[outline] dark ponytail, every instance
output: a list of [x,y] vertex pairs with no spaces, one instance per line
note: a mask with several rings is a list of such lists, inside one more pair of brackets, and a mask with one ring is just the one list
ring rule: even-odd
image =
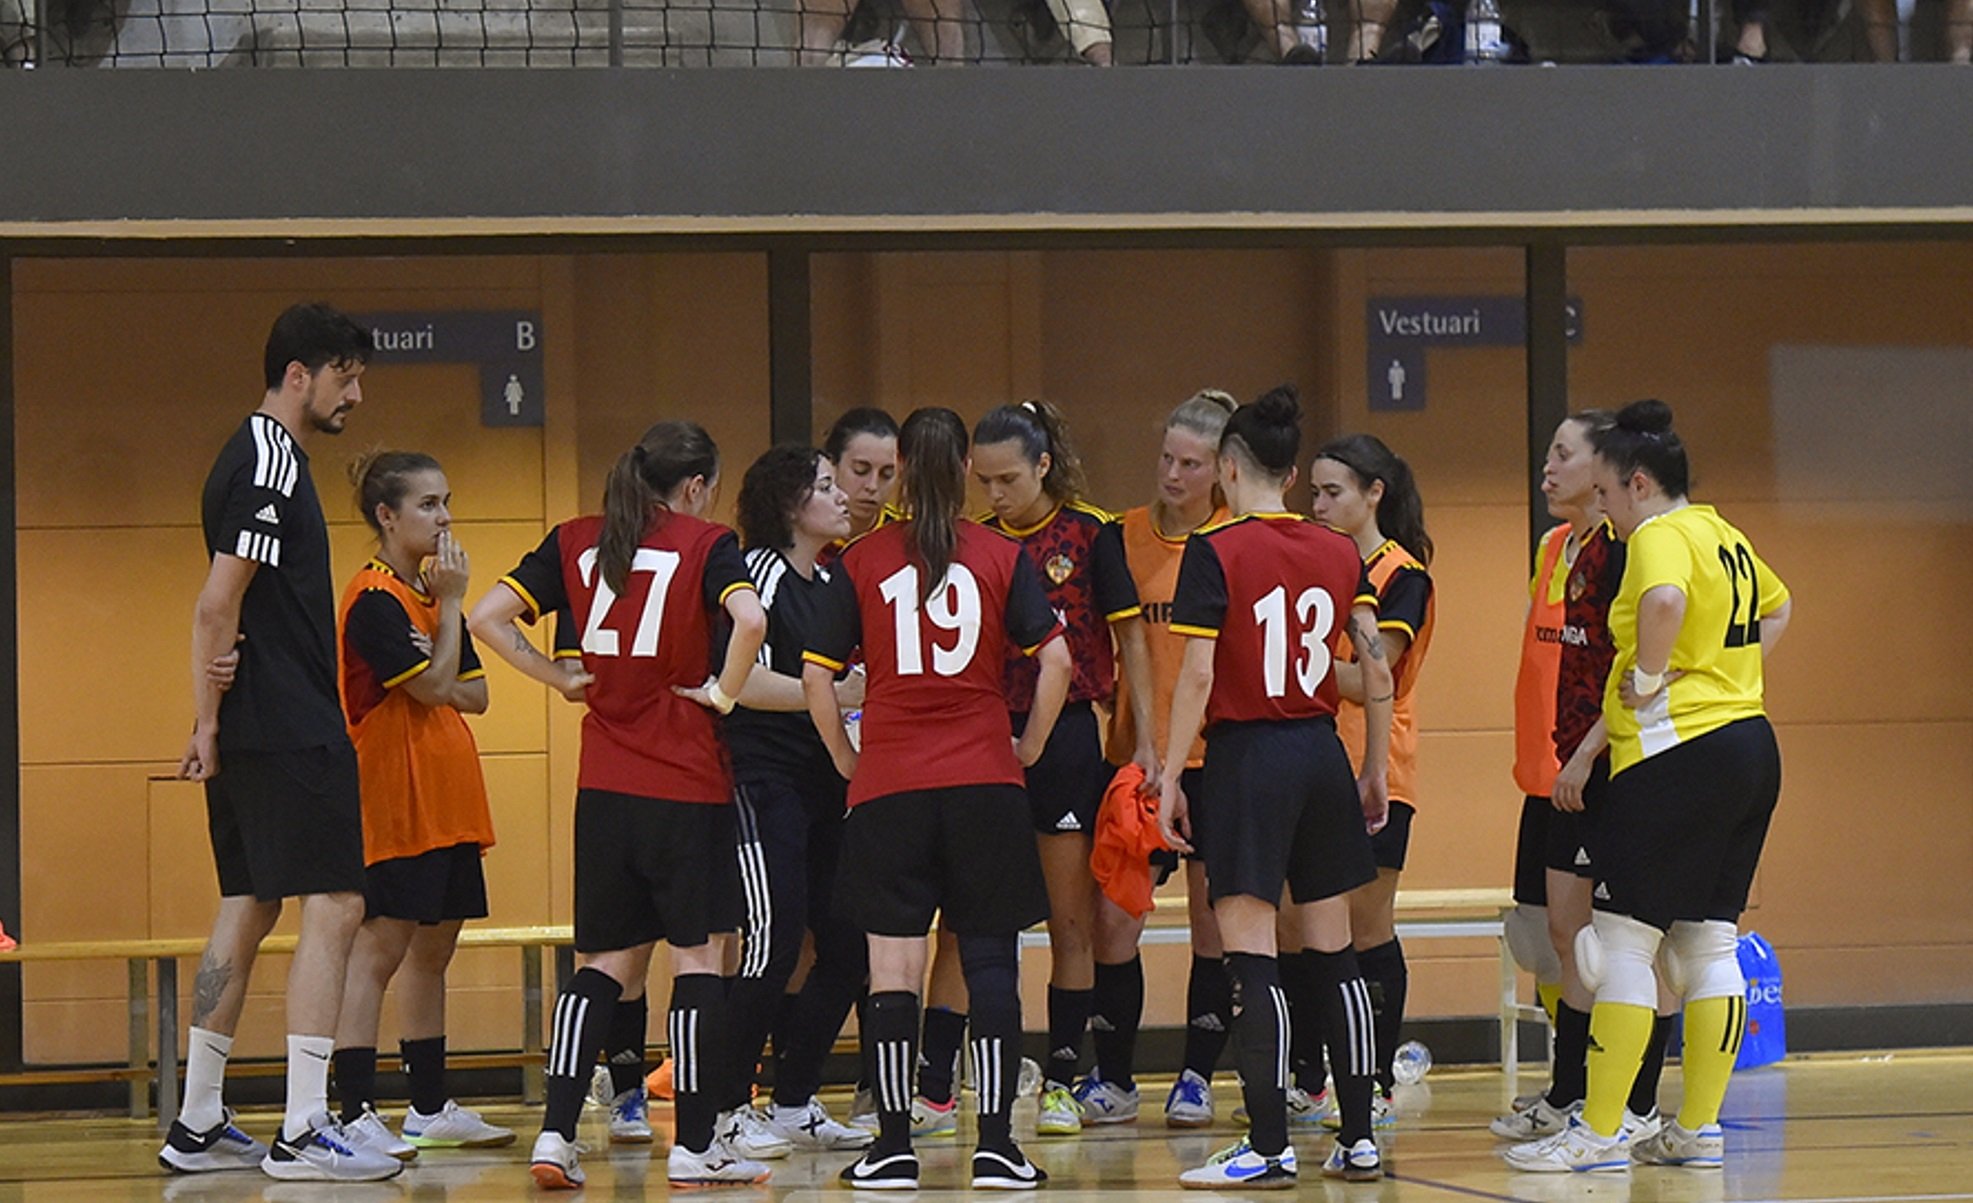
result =
[[1409,465],[1377,438],[1367,434],[1355,434],[1326,443],[1318,452],[1316,457],[1331,459],[1350,469],[1361,489],[1367,490],[1374,481],[1382,481],[1384,488],[1376,513],[1378,527],[1385,536],[1393,540],[1429,567],[1435,546],[1426,529],[1421,498]]
[[1236,450],[1255,466],[1277,480],[1284,479],[1294,467],[1299,455],[1301,414],[1297,390],[1291,384],[1283,384],[1269,391],[1250,403],[1238,408],[1227,418],[1220,441],[1221,451]]
[[1682,499],[1688,495],[1690,479],[1689,462],[1681,441],[1673,429],[1673,414],[1669,405],[1655,398],[1630,402],[1617,413],[1613,426],[1591,432],[1591,441],[1597,455],[1612,467],[1622,479],[1626,480],[1641,469],[1651,476],[1669,497]]
[[668,496],[681,484],[698,475],[710,482],[718,477],[718,449],[704,428],[691,421],[673,420],[654,424],[637,444],[620,456],[607,477],[603,503],[603,527],[597,543],[598,571],[605,585],[620,595],[625,591],[635,552]]
[[1050,498],[1059,503],[1079,500],[1086,491],[1086,475],[1079,458],[1068,438],[1066,417],[1054,405],[1042,400],[1030,400],[1017,405],[1002,405],[988,412],[976,426],[973,436],[974,444],[990,444],[1017,440],[1029,465],[1038,465],[1044,451],[1050,457],[1050,466],[1042,481],[1043,488]]
[[904,510],[911,516],[905,532],[908,554],[917,560],[925,572],[925,601],[943,586],[956,546],[956,523],[964,508],[966,484],[964,471],[969,439],[962,419],[950,408],[926,407],[911,412],[899,433],[900,495]]
[[349,479],[356,492],[356,504],[363,518],[373,531],[381,535],[382,531],[376,511],[381,504],[394,512],[401,505],[409,488],[408,477],[415,472],[440,469],[439,463],[431,456],[416,452],[373,450],[352,461],[348,470]]

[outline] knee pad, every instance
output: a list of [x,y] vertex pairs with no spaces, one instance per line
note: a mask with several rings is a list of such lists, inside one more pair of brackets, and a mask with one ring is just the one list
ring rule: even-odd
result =
[[1504,918],[1504,936],[1509,950],[1519,968],[1532,974],[1538,982],[1557,982],[1561,976],[1561,964],[1548,932],[1547,908],[1518,903]]
[[1578,970],[1585,983],[1595,990],[1598,1002],[1639,1006],[1656,1011],[1658,986],[1652,965],[1664,936],[1659,930],[1628,916],[1598,911],[1590,924],[1577,934],[1576,946]]
[[1739,967],[1737,952],[1737,925],[1723,921],[1680,921],[1673,924],[1668,941],[1682,967],[1683,987],[1680,992],[1687,1002],[1743,995],[1747,985]]

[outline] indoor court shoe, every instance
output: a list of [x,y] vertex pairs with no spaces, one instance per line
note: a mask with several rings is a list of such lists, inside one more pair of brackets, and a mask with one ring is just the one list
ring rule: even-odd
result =
[[1194,1071],[1187,1069],[1182,1072],[1174,1083],[1165,1103],[1165,1122],[1168,1127],[1181,1128],[1198,1128],[1210,1126],[1214,1119],[1214,1102],[1210,1083]]
[[1082,1129],[1084,1113],[1082,1106],[1068,1089],[1058,1084],[1049,1086],[1041,1096],[1036,1132],[1041,1135],[1069,1135],[1079,1133]]
[[867,1150],[863,1156],[840,1172],[839,1179],[843,1184],[857,1190],[916,1190],[919,1183],[919,1161],[914,1152],[882,1154]]
[[771,1174],[769,1167],[759,1161],[743,1157],[723,1140],[715,1136],[704,1152],[694,1153],[675,1143],[668,1154],[667,1177],[674,1188],[687,1188],[759,1184],[767,1182]]
[[958,1110],[956,1097],[942,1105],[934,1103],[922,1096],[914,1097],[910,1114],[911,1134],[914,1139],[923,1138],[950,1137],[956,1135]]
[[400,1139],[371,1105],[365,1104],[357,1118],[343,1124],[344,1133],[355,1147],[372,1151],[406,1162],[413,1160],[419,1155],[417,1148]]
[[[1393,1100],[1389,1094],[1373,1090],[1371,1100],[1371,1119],[1373,1128],[1390,1128],[1396,1123],[1396,1116]],[[1328,1102],[1321,1110],[1319,1121],[1324,1128],[1334,1131],[1341,1131],[1342,1121],[1339,1104],[1333,1091],[1324,1091]],[[1290,1117],[1292,1123],[1296,1118],[1291,1108]]]
[[559,1132],[544,1129],[534,1143],[530,1164],[530,1173],[536,1185],[543,1190],[570,1190],[580,1188],[586,1179],[579,1165],[579,1154],[584,1150],[582,1146],[561,1136]]
[[814,1151],[837,1151],[858,1150],[868,1147],[875,1137],[865,1130],[836,1121],[818,1098],[812,1097],[805,1107],[788,1107],[775,1105],[767,1118],[770,1128],[796,1148]]
[[293,1181],[327,1181],[356,1182],[379,1181],[393,1177],[402,1171],[403,1163],[393,1157],[357,1146],[338,1122],[326,1112],[317,1112],[306,1132],[291,1140],[284,1136],[276,1137],[261,1165],[263,1172],[274,1178]]
[[763,1114],[751,1106],[743,1106],[717,1116],[714,1126],[720,1141],[739,1157],[756,1160],[784,1159],[793,1151],[793,1144],[775,1130]]
[[231,1109],[224,1112],[220,1122],[202,1133],[194,1133],[181,1122],[174,1121],[169,1131],[167,1142],[158,1155],[160,1166],[180,1174],[257,1169],[267,1154],[268,1148],[233,1125]]
[[1709,1124],[1696,1131],[1685,1129],[1674,1120],[1665,1123],[1657,1134],[1642,1139],[1631,1145],[1631,1156],[1638,1163],[1704,1169],[1723,1169],[1724,1142],[1722,1130],[1718,1124]]
[[1243,1139],[1215,1154],[1202,1166],[1179,1174],[1180,1186],[1189,1189],[1227,1190],[1293,1189],[1297,1183],[1297,1163],[1292,1143],[1277,1156],[1271,1157],[1260,1155],[1252,1149],[1247,1139]]
[[1646,1115],[1639,1115],[1626,1109],[1623,1121],[1624,1130],[1635,1148],[1638,1142],[1657,1135],[1663,1130],[1665,1122],[1659,1109],[1654,1106]]
[[1128,1089],[1102,1079],[1095,1073],[1091,1073],[1075,1086],[1072,1093],[1084,1110],[1083,1121],[1084,1125],[1097,1125],[1133,1122],[1139,1117],[1139,1091],[1134,1087]]
[[[1335,1128],[1340,1127],[1340,1120],[1334,1118],[1330,1093],[1325,1089],[1313,1095],[1298,1087],[1290,1086],[1284,1091],[1287,1118],[1289,1125],[1306,1127],[1322,1124]],[[1248,1116],[1243,1104],[1234,1111],[1233,1118],[1238,1123],[1246,1124]]]
[[1372,1140],[1363,1139],[1347,1147],[1338,1139],[1322,1168],[1323,1177],[1359,1182],[1377,1180],[1384,1175],[1379,1151]]
[[1018,1147],[1011,1147],[1007,1150],[979,1149],[973,1154],[971,1186],[975,1189],[1034,1190],[1047,1180],[1047,1174],[1027,1159]]
[[448,1099],[437,1114],[427,1115],[412,1108],[408,1112],[402,1128],[403,1141],[416,1148],[482,1148],[503,1147],[516,1141],[516,1132],[487,1122],[476,1112]]
[[645,1087],[641,1083],[617,1095],[611,1101],[608,1127],[610,1143],[651,1143],[654,1137],[648,1119],[648,1098]]
[[847,1122],[853,1127],[860,1128],[874,1135],[880,1130],[880,1122],[874,1092],[867,1087],[858,1087],[853,1096]]
[[1611,1137],[1602,1136],[1589,1127],[1578,1116],[1572,1118],[1568,1127],[1553,1136],[1507,1148],[1502,1155],[1512,1168],[1526,1172],[1545,1173],[1593,1172],[1622,1172],[1628,1168],[1630,1161],[1629,1139],[1622,1131]]
[[1580,1110],[1580,1103],[1571,1104],[1568,1108],[1560,1109],[1551,1106],[1545,1098],[1538,1097],[1530,1107],[1495,1119],[1490,1124],[1490,1131],[1497,1137],[1518,1142],[1528,1142],[1559,1133]]

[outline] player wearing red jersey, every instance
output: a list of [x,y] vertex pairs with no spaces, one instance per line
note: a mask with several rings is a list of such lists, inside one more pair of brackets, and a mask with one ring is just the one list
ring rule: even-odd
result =
[[[1377,875],[1367,834],[1383,826],[1387,810],[1385,767],[1393,683],[1376,630],[1376,603],[1357,553],[1346,538],[1285,510],[1283,495],[1295,477],[1300,411],[1293,388],[1282,386],[1232,414],[1221,443],[1220,477],[1234,520],[1197,533],[1186,544],[1172,616],[1173,630],[1188,638],[1172,709],[1161,778],[1160,823],[1168,843],[1187,851],[1195,826],[1205,855],[1209,889],[1235,991],[1235,1035],[1250,1130],[1246,1138],[1179,1177],[1183,1186],[1206,1189],[1292,1189],[1298,1172],[1285,1117],[1291,1022],[1276,959],[1277,911],[1284,894],[1297,908],[1299,943],[1317,951],[1326,1042],[1335,1065],[1344,1126],[1323,1174],[1353,1180],[1380,1178],[1382,1164],[1370,1130],[1371,1027],[1367,992],[1350,946],[1348,893]],[[1355,780],[1333,724],[1339,698],[1330,641],[1340,618],[1358,655],[1370,724],[1362,770]],[[1180,785],[1185,763],[1202,726],[1207,737],[1202,798],[1189,799]]]
[[[643,1042],[643,986],[656,940],[671,944],[674,976],[669,1019],[677,1108],[677,1137],[667,1165],[671,1182],[681,1185],[763,1181],[767,1168],[738,1156],[713,1130],[725,1014],[720,948],[711,936],[736,930],[742,917],[730,778],[715,714],[729,712],[745,684],[765,635],[766,619],[732,531],[700,518],[712,505],[718,478],[718,451],[703,429],[687,421],[658,423],[613,465],[601,514],[564,521],[475,607],[469,624],[477,637],[522,672],[567,693],[586,688],[576,807],[575,944],[585,961],[558,998],[548,1068],[548,1105],[530,1167],[538,1185],[556,1190],[581,1186],[574,1130],[595,1061],[607,1043]],[[580,624],[583,673],[572,675],[535,649],[515,623],[565,608]],[[709,681],[714,616],[723,609],[734,625],[720,671]]]
[[[971,1176],[974,1187],[1031,1188],[1046,1178],[1013,1143],[1009,1118],[1019,1062],[1018,932],[1048,913],[1024,787],[1023,769],[1040,758],[1068,690],[1071,659],[1031,564],[1014,541],[958,517],[964,502],[967,438],[963,422],[948,409],[920,409],[907,418],[899,437],[904,510],[910,515],[851,544],[836,567],[806,653],[803,681],[811,716],[849,790],[837,900],[846,917],[869,933],[871,995],[864,1037],[875,1063],[881,1131],[877,1142],[841,1175],[851,1187],[909,1189],[919,1180],[910,1117],[927,931],[936,910],[957,937],[971,1005],[971,1046],[981,1114]],[[1028,728],[1015,740],[1002,690],[1003,657],[1010,646],[1036,658],[1040,668]],[[850,743],[837,702],[834,679],[860,645],[868,674],[859,753]]]

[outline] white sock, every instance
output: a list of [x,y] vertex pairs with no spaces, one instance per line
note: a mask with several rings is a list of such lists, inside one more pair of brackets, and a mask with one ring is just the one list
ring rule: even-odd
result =
[[193,1133],[205,1133],[224,1120],[223,1079],[233,1041],[232,1037],[192,1025],[188,1031],[184,1094],[179,1120]]
[[334,1049],[334,1037],[289,1034],[287,1038],[287,1089],[283,1136],[292,1139],[308,1131],[314,1118],[328,1109],[327,1093],[330,1064]]

